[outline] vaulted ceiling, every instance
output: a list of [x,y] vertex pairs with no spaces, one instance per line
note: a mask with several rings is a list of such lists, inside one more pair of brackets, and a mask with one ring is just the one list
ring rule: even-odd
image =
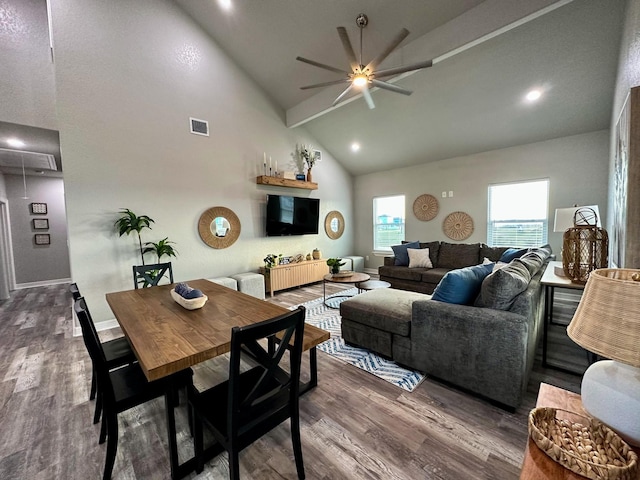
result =
[[[606,0],[395,0],[231,0],[231,9],[225,12],[215,0],[176,0],[282,110],[285,123],[293,128],[306,128],[326,150],[355,175],[428,162],[571,135],[609,128],[625,2]],[[300,86],[339,79],[340,75],[296,61],[298,55],[346,70],[349,64],[335,27],[345,26],[356,51],[360,50],[359,30],[354,21],[359,13],[365,13],[370,21],[363,33],[363,61],[371,60],[404,26],[412,33],[381,66],[388,68],[434,58],[434,66],[396,80],[397,84],[414,92],[410,97],[382,90],[371,91],[376,108],[371,111],[359,95],[331,109],[331,105],[345,85],[300,91]],[[533,88],[543,91],[541,99],[534,103],[525,102],[524,95]],[[356,141],[362,146],[356,154],[349,146]]]

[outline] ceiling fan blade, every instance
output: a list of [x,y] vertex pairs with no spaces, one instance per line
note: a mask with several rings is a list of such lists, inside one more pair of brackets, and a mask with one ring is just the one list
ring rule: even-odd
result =
[[354,84],[350,84],[335,100],[332,105],[333,106],[340,102],[341,99],[352,89],[353,85]]
[[344,79],[333,81],[324,82],[316,84],[309,85],[301,87],[299,88],[304,90],[307,89],[311,89],[316,88],[344,83],[350,82],[350,79],[346,78],[348,79]]
[[371,81],[374,86],[394,92],[409,96],[412,94],[412,91],[403,88],[390,83],[374,79]]
[[420,62],[402,67],[391,68],[374,72],[376,78],[386,77],[420,69],[426,68],[432,66],[432,60],[428,60],[426,61]]
[[362,89],[362,92],[366,101],[368,105],[369,109],[374,109],[375,107],[372,97],[368,88],[368,86],[364,86]]
[[311,60],[299,56],[295,58],[297,60],[314,66],[328,70],[338,73],[348,75],[351,73],[328,65]]
[[353,72],[359,70],[360,66],[358,62],[354,51],[346,30],[345,27],[337,27],[338,32],[342,43],[348,58],[349,63]]
[[372,73],[382,61],[384,61],[391,52],[408,36],[410,32],[404,27],[396,36],[386,48],[383,52],[382,52],[373,60],[365,67]]

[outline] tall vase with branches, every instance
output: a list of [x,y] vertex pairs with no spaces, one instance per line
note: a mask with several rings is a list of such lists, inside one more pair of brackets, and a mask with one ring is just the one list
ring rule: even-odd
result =
[[146,215],[138,216],[129,209],[121,209],[120,211],[121,217],[117,219],[114,225],[120,236],[134,232],[136,232],[138,240],[140,253],[142,262],[142,265],[145,265],[144,258],[144,251],[141,239],[141,231],[146,228],[151,229],[151,225],[155,221]]

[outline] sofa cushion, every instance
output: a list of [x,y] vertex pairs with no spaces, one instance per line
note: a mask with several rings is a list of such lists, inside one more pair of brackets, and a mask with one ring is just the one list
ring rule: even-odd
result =
[[433,268],[433,265],[429,255],[429,248],[420,249],[416,249],[410,248],[407,250],[409,258],[409,268]]
[[414,242],[404,243],[400,245],[391,246],[395,256],[395,266],[409,266],[409,259],[407,249],[412,248],[416,249],[420,248],[418,240]]
[[508,263],[512,261],[513,259],[521,257],[524,254],[530,250],[527,248],[518,249],[514,248],[507,248],[501,256],[499,260],[503,262]]
[[428,271],[428,269],[420,268],[408,269],[410,268],[399,266],[380,266],[378,271],[380,276],[399,279],[404,280],[408,280],[416,282],[420,282],[422,278],[424,272]]
[[442,268],[457,269],[479,264],[481,260],[479,256],[480,248],[480,244],[454,244],[445,242],[441,242],[437,265],[436,263],[434,265]]
[[409,336],[412,313],[412,305],[414,301],[427,299],[431,296],[418,293],[388,288],[373,290],[350,298],[340,303],[340,313],[343,318],[381,330],[404,336]]
[[480,258],[486,258],[493,262],[499,261],[502,255],[509,247],[492,247],[487,245],[483,243],[480,248]]
[[526,290],[531,279],[531,275],[526,265],[519,259],[515,259],[506,266],[497,270],[489,275],[483,280],[479,295],[474,304],[475,306],[482,307],[491,308],[499,310],[509,310],[518,295]]
[[484,278],[492,272],[493,264],[491,263],[462,268],[449,271],[442,279],[433,293],[432,300],[455,304],[468,305],[472,304],[480,291]]
[[536,252],[528,252],[521,256],[519,259],[527,268],[531,276],[533,277],[543,264],[544,260],[540,254]]
[[434,269],[429,269],[423,272],[421,276],[421,282],[437,285],[442,279],[451,269],[439,268],[432,268]]
[[436,266],[438,262],[439,251],[440,247],[440,241],[435,241],[431,242],[426,243],[420,242],[420,248],[429,248],[429,255],[431,259],[433,265]]

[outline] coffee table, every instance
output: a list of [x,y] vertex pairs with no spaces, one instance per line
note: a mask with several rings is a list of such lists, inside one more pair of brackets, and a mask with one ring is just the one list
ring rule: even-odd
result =
[[357,286],[360,290],[368,291],[383,288],[389,288],[392,286],[389,282],[377,280],[370,280],[358,283]]
[[[353,284],[357,287],[360,282],[366,282],[370,280],[370,275],[363,273],[355,272],[351,275],[347,276],[341,276],[335,277],[331,274],[328,274],[323,277],[323,301],[325,306],[336,309],[340,307],[333,306],[326,303],[326,282],[334,283]],[[352,295],[336,295],[330,298],[338,298],[349,297]]]

